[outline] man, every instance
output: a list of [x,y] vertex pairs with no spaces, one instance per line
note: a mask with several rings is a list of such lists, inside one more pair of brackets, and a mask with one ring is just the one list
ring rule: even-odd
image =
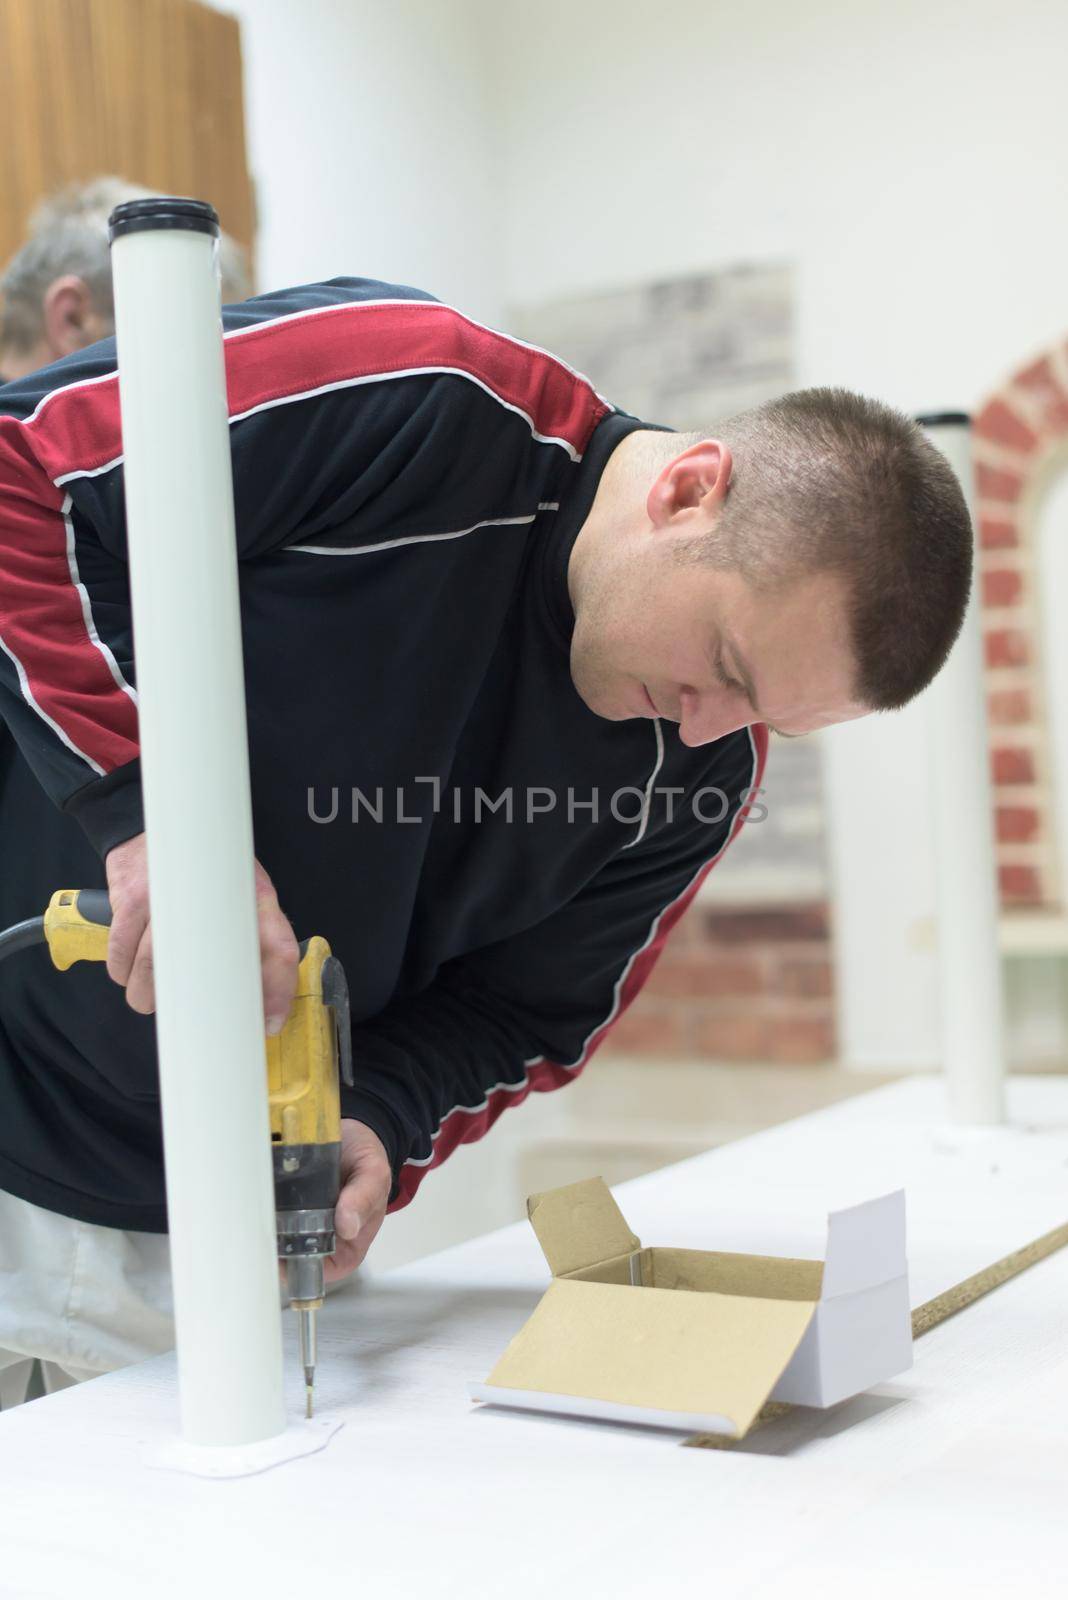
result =
[[[341,279],[258,298],[225,314],[266,1027],[280,1028],[293,993],[297,938],[322,932],[344,963],[352,997],[356,1087],[343,1090],[343,1181],[332,1280],[358,1265],[381,1223],[459,1143],[479,1138],[508,1106],[573,1080],[647,976],[665,936],[741,824],[762,774],[768,723],[790,737],[909,701],[938,671],[960,626],[969,586],[972,537],[960,490],[947,464],[906,418],[844,391],[808,390],[730,420],[713,437],[675,434],[616,410],[566,365],[409,288]],[[15,737],[0,773],[0,927],[40,911],[56,886],[94,886],[105,872],[114,908],[107,981],[90,966],[59,975],[40,949],[0,962],[0,1238],[38,1241],[8,1268],[20,1308],[0,1323],[0,1352],[45,1355],[79,1376],[167,1346],[165,1211],[152,1023],[153,998],[114,348],[106,342],[0,394],[0,704]],[[108,1283],[107,1305],[84,1309],[90,1254]],[[190,651],[204,620],[187,618]]]
[[[27,239],[0,276],[0,382],[15,380],[110,335],[115,331],[107,221],[113,208],[124,201],[147,197],[153,192],[114,176],[104,176],[68,187],[40,202],[30,218]],[[219,243],[223,303],[246,299],[251,286],[242,248],[224,233]]]

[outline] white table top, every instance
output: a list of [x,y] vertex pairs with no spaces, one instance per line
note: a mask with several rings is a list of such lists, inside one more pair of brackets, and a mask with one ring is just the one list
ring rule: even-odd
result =
[[[681,1449],[682,1434],[472,1407],[465,1382],[484,1377],[543,1292],[548,1273],[529,1227],[520,1223],[380,1277],[370,1275],[330,1296],[321,1318],[318,1413],[346,1419],[324,1451],[250,1478],[214,1481],[145,1469],[143,1443],[177,1430],[174,1356],[161,1357],[0,1416],[0,1595],[179,1595],[212,1600],[237,1586],[253,1600],[312,1584],[372,1596],[616,1597],[654,1594],[668,1583],[729,1595],[958,1596],[1068,1593],[1065,1486],[1068,1463],[1068,1249],[1046,1260],[918,1341],[913,1371],[829,1412],[797,1411],[729,1450]],[[914,1305],[1068,1219],[1068,1080],[1038,1077],[1011,1081],[1011,1128],[984,1132],[953,1130],[945,1123],[940,1083],[922,1078],[889,1087],[619,1187],[616,1197],[642,1242],[821,1256],[827,1207],[906,1187]],[[286,1360],[294,1415],[302,1396],[290,1325]],[[432,1176],[417,1203],[432,1204]]]

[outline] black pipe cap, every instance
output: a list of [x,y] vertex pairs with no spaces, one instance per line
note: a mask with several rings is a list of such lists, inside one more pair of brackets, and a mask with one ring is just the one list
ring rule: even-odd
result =
[[119,205],[109,214],[109,242],[123,235],[136,232],[175,229],[199,232],[218,237],[220,232],[219,219],[214,207],[207,202],[177,196],[159,196],[125,202]]

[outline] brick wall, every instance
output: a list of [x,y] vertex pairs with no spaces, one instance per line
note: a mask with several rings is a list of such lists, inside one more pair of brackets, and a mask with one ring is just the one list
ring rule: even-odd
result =
[[827,902],[778,907],[709,907],[697,902],[678,924],[644,989],[609,1035],[606,1052],[751,1062],[810,1063],[834,1059],[836,1048],[829,910]]
[[979,550],[978,563],[984,637],[999,879],[1003,906],[1059,909],[1063,895],[1055,838],[1040,629],[1035,592],[1034,507],[1052,466],[1068,449],[1068,346],[1059,346],[1020,370],[983,405],[975,420],[975,465]]

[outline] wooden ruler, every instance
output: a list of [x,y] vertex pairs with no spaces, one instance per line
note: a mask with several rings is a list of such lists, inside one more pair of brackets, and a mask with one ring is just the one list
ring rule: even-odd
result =
[[[1068,1222],[1054,1229],[921,1305],[912,1312],[912,1335],[915,1340],[1032,1266],[1068,1244]],[[790,1413],[798,1408],[791,1403],[770,1401],[761,1408],[744,1438],[759,1427]],[[739,1443],[740,1439],[714,1434],[697,1434],[683,1441],[686,1447],[728,1449]]]

